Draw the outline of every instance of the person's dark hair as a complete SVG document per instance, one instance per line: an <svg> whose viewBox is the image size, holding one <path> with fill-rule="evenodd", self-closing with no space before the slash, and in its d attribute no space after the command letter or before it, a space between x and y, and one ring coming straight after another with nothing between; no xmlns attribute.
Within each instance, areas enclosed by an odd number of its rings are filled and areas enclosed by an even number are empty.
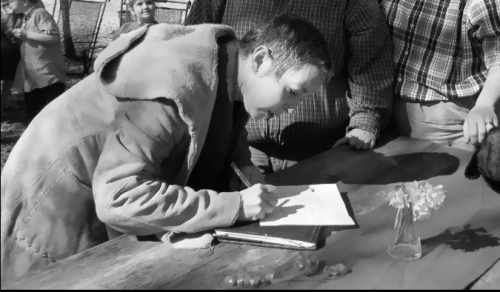
<svg viewBox="0 0 500 292"><path fill-rule="evenodd" d="M318 67L328 73L332 71L332 63L327 44L319 30L306 20L300 17L289 14L282 14L266 21L256 26L246 33L240 43L240 53L245 58L249 57L257 47L263 45L267 46L270 50L273 61L272 70L279 80L288 69L299 70L306 64L310 64Z"/></svg>
<svg viewBox="0 0 500 292"><path fill-rule="evenodd" d="M475 179L482 176L491 189L500 194L500 126L489 131L482 143L477 147L465 171L465 176L470 179Z"/></svg>

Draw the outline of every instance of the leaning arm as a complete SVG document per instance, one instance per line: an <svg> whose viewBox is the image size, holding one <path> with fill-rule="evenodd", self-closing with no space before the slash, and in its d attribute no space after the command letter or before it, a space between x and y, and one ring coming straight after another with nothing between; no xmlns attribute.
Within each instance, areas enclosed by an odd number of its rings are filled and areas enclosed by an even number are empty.
<svg viewBox="0 0 500 292"><path fill-rule="evenodd" d="M482 89L474 106L469 113L463 127L465 141L474 144L481 143L488 131L487 122L491 122L497 126L500 113L500 81L500 48L500 20L500 16L497 12L498 4L495 4L494 0L482 0L474 3L470 10L470 18L471 26L474 27L473 40L481 46L482 58L484 65L488 71L487 76Z"/></svg>
<svg viewBox="0 0 500 292"><path fill-rule="evenodd" d="M491 68L488 72L488 76L487 77L483 88L476 102L476 106L487 106L493 108L491 109L496 109L497 113L500 109L500 102L499 104L500 96L500 65Z"/></svg>
<svg viewBox="0 0 500 292"><path fill-rule="evenodd" d="M360 0L349 6L346 15L348 42L350 54L348 65L350 96L348 100L350 105L350 123L347 130L360 129L367 131L378 137L382 129L388 121L392 109L393 93L393 83L394 69L392 55L392 45L388 28L383 14L376 1Z"/></svg>
<svg viewBox="0 0 500 292"><path fill-rule="evenodd" d="M481 48L484 55L483 59L485 67L488 69L488 74L482 90L475 105L496 107L500 98L500 74L500 15L498 12L500 5L494 0L484 0L482 1L478 1L471 10L471 24L479 28L474 33L474 38L481 44Z"/></svg>
<svg viewBox="0 0 500 292"><path fill-rule="evenodd" d="M179 116L177 108L173 102L164 99L156 101L136 101L126 102L118 109L119 113L113 122L93 177L93 187L97 213L100 220L106 224L121 232L134 235L147 235L168 231L193 233L233 224L239 214L240 200L238 193L218 193L212 190L195 190L183 185L178 176L182 176L182 166L170 164L177 159L168 159L173 149L188 137L187 126Z"/></svg>

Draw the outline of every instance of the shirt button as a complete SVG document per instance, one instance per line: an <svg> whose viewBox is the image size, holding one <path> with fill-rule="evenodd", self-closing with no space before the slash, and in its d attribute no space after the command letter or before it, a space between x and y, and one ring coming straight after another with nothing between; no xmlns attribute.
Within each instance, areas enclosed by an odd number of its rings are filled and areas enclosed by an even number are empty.
<svg viewBox="0 0 500 292"><path fill-rule="evenodd" d="M410 27L413 28L414 26L414 24L411 24Z"/></svg>
<svg viewBox="0 0 500 292"><path fill-rule="evenodd" d="M410 53L407 51L405 51L404 54L407 55Z"/></svg>
<svg viewBox="0 0 500 292"><path fill-rule="evenodd" d="M402 80L402 78L400 77L397 79L400 83Z"/></svg>

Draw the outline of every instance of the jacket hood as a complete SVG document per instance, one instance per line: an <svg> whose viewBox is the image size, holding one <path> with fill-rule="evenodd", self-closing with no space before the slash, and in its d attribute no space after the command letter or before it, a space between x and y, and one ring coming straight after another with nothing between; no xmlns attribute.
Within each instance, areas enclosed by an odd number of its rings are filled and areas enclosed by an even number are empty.
<svg viewBox="0 0 500 292"><path fill-rule="evenodd" d="M105 97L110 96L118 99L151 100L162 98L172 99L176 103L181 117L188 126L191 137L191 141L186 167L191 170L198 158L204 143L217 93L218 79L218 39L222 37L236 39L234 32L230 27L225 25L207 24L188 26L164 24L149 26L144 26L121 36L109 45L97 58L95 64L96 79L99 89Z"/></svg>

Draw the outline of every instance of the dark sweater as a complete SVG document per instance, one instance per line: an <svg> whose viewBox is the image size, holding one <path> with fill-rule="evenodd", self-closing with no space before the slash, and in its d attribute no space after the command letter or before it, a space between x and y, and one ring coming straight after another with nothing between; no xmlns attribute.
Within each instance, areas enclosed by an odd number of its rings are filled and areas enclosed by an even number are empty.
<svg viewBox="0 0 500 292"><path fill-rule="evenodd" d="M219 82L216 99L206 139L198 161L188 181L187 185L196 190L203 189L211 189L219 192L224 191L228 191L229 176L231 171L230 164L234 159L234 154L238 145L239 139L246 139L246 133L245 126L249 117L241 101L234 101L235 96L228 96L228 73L226 69L228 61L226 49L226 44L228 40L223 40L218 54L219 60L218 70ZM213 163L217 161L221 163Z"/></svg>

